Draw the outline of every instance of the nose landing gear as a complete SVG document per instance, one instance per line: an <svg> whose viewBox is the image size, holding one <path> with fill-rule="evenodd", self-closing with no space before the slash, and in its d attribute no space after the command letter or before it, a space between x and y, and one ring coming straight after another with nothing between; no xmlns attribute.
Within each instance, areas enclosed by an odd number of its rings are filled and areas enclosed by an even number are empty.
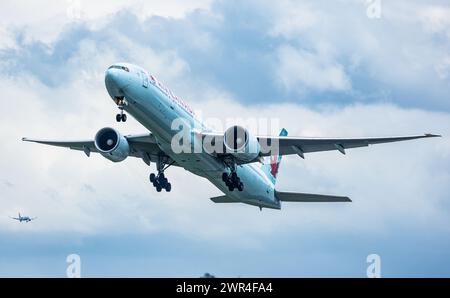
<svg viewBox="0 0 450 298"><path fill-rule="evenodd" d="M127 118L127 115L123 113L123 110L122 112L116 115L116 121L119 122L126 122Z"/></svg>
<svg viewBox="0 0 450 298"><path fill-rule="evenodd" d="M126 101L125 101L124 97L118 97L114 99L120 111L120 113L116 115L116 121L119 122L126 122L127 118L127 116L128 115L124 114L124 106L126 105Z"/></svg>

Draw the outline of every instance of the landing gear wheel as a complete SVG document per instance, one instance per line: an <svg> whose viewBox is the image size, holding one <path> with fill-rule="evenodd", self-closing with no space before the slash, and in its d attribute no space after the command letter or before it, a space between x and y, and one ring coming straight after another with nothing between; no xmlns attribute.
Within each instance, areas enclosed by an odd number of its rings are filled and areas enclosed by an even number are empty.
<svg viewBox="0 0 450 298"><path fill-rule="evenodd" d="M164 171L169 167L174 164L174 161L173 161L169 163L168 161L168 157L166 156L158 156L157 165L157 173L153 174L155 173L150 174L150 181L156 189L158 193L159 192L164 189L168 192L172 191L171 190L171 185L168 180L165 176Z"/></svg>
<svg viewBox="0 0 450 298"><path fill-rule="evenodd" d="M122 122L126 122L127 118L127 115L126 114L122 114L121 116L121 120Z"/></svg>
<svg viewBox="0 0 450 298"><path fill-rule="evenodd" d="M161 176L159 180L159 185L163 188L165 188L168 182L169 181L165 178L161 179Z"/></svg>
<svg viewBox="0 0 450 298"><path fill-rule="evenodd" d="M122 120L122 115L121 114L117 114L116 117L116 121L119 122Z"/></svg>
<svg viewBox="0 0 450 298"><path fill-rule="evenodd" d="M238 189L239 191L243 191L244 187L244 184L243 184L235 171L234 170L231 174L225 173L227 172L222 173L222 179L225 183L225 184L228 188L229 192L234 191L234 189Z"/></svg>
<svg viewBox="0 0 450 298"><path fill-rule="evenodd" d="M223 174L222 172L222 180L223 182L227 182L229 180L229 176L228 173L224 172Z"/></svg>
<svg viewBox="0 0 450 298"><path fill-rule="evenodd" d="M171 185L168 181L168 179L163 175L165 174L161 173L158 175L154 174L156 173L151 173L149 177L149 179L153 186L156 188L157 192L161 192L162 189L164 189L168 192L172 191L171 190Z"/></svg>
<svg viewBox="0 0 450 298"><path fill-rule="evenodd" d="M153 173L151 173L149 178L151 183L153 183L155 181L156 177L157 176Z"/></svg>

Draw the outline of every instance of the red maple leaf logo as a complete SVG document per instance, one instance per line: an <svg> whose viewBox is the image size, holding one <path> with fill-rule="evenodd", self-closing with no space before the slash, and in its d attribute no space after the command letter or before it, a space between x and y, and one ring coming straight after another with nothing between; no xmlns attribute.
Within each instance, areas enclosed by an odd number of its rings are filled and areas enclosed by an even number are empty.
<svg viewBox="0 0 450 298"><path fill-rule="evenodd" d="M276 178L278 172L279 164L277 159L279 158L276 156L271 156L271 161L270 165L271 169L270 172L273 177Z"/></svg>

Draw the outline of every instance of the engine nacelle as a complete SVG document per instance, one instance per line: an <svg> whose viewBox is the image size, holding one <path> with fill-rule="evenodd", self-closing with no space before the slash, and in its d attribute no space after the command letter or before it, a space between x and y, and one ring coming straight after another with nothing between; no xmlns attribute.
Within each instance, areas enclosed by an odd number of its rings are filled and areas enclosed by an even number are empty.
<svg viewBox="0 0 450 298"><path fill-rule="evenodd" d="M114 162L119 162L125 160L128 156L130 152L130 148L127 139L114 129L112 128L106 127L97 132L95 139L95 146L100 153L106 158Z"/></svg>
<svg viewBox="0 0 450 298"><path fill-rule="evenodd" d="M227 153L231 153L235 158L241 161L248 162L253 160L259 156L260 150L260 146L258 141L256 137L252 136L245 128L238 126L232 126L225 131L224 136L224 142L225 148Z"/></svg>

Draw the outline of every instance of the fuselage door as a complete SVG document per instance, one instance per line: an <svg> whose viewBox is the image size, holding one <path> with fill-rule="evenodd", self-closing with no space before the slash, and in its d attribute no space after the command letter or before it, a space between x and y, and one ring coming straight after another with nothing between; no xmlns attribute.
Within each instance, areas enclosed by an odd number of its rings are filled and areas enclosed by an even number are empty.
<svg viewBox="0 0 450 298"><path fill-rule="evenodd" d="M149 80L147 74L145 72L141 71L140 74L142 78L142 86L146 88L148 88L149 82Z"/></svg>

